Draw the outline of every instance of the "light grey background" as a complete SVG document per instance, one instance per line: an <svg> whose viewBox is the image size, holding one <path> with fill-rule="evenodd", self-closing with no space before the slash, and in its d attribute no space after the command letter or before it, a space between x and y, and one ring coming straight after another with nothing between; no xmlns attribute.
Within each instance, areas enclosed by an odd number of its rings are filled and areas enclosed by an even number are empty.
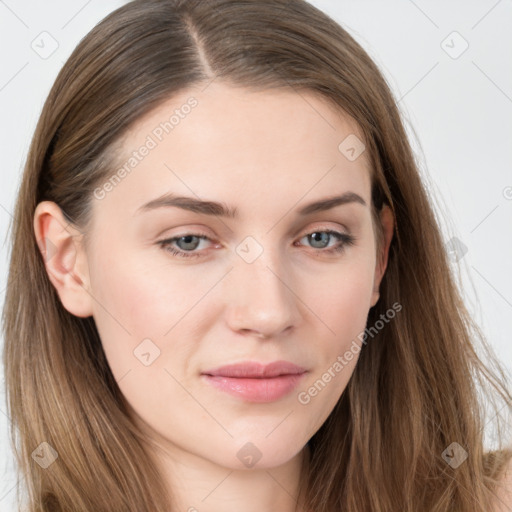
<svg viewBox="0 0 512 512"><path fill-rule="evenodd" d="M455 237L467 247L467 254L452 266L460 271L460 282L469 308L508 370L512 370L512 157L512 2L508 0L451 1L431 0L313 0L312 3L332 16L358 40L380 67L396 95L425 180L435 198L435 209L441 214L446 244ZM124 3L120 1L54 1L47 2L0 0L0 103L2 115L0 119L1 162L0 219L2 238L0 265L0 286L2 306L6 282L8 247L5 236L12 217L14 199L31 137L43 103L61 66L82 37L105 15ZM14 511L14 486L16 479L7 434L8 421L2 387L0 401L0 452L1 456L0 511Z"/></svg>

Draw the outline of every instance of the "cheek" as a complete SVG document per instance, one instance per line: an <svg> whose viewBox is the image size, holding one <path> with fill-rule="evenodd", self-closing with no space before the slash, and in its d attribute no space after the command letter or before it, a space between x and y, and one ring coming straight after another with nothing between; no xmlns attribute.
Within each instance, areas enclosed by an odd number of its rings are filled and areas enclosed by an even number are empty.
<svg viewBox="0 0 512 512"><path fill-rule="evenodd" d="M91 294L94 298L94 308L93 315L102 343L107 358L116 379L120 377L133 367L136 362L141 363L135 359L134 350L145 339L160 338L164 331L162 309L163 298L158 296L159 290L148 277L142 268L138 268L133 262L126 258L122 258L120 252L111 250L105 258L97 258L90 264L91 286Z"/></svg>
<svg viewBox="0 0 512 512"><path fill-rule="evenodd" d="M314 428L319 427L331 412L347 385L357 363L362 347L361 341L366 325L373 287L374 269L374 262L371 258L355 257L339 265L339 270L330 273L319 281L315 281L314 292L308 298L319 318L320 329L316 338L318 365L297 396L298 403L310 410L316 409L311 418L314 423Z"/></svg>
<svg viewBox="0 0 512 512"><path fill-rule="evenodd" d="M145 353L150 352L151 358L157 357L152 367L163 366L172 344L173 354L187 352L185 332L190 333L191 327L201 308L201 300L218 278L214 276L208 279L195 279L191 272L176 271L164 265L160 269L148 266L148 260L121 258L120 254L128 251L111 252L109 258L97 259L90 264L91 284L91 294L94 298L94 310L93 314L107 359L116 378L123 376L129 370L137 367L142 363L137 357L139 352Z"/></svg>
<svg viewBox="0 0 512 512"><path fill-rule="evenodd" d="M373 289L374 271L370 261L361 259L344 265L340 265L339 271L331 272L320 280L316 280L309 296L308 301L320 319L333 331L338 346L355 336L364 329L371 302L371 298ZM329 333L328 328L325 333Z"/></svg>
<svg viewBox="0 0 512 512"><path fill-rule="evenodd" d="M187 288L177 279L163 278L163 272L147 272L133 261L124 260L115 266L105 265L96 268L93 291L97 302L95 306L94 318L108 363L121 392L131 407L145 418L159 417L163 411L162 404L186 402L187 396L171 375L182 381L181 372L186 372L191 346L185 335L187 330L187 312L196 301L200 290L189 289L182 298L179 291ZM155 410L161 411L156 415Z"/></svg>

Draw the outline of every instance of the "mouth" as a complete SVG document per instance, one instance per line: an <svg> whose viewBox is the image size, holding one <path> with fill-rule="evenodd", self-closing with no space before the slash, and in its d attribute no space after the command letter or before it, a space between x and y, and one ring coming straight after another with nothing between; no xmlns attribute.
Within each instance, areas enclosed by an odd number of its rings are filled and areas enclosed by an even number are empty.
<svg viewBox="0 0 512 512"><path fill-rule="evenodd" d="M248 362L220 367L202 372L201 377L208 383L217 389L248 402L261 403L274 402L288 395L299 383L307 372L304 368L287 361L278 361L265 365L255 362Z"/></svg>

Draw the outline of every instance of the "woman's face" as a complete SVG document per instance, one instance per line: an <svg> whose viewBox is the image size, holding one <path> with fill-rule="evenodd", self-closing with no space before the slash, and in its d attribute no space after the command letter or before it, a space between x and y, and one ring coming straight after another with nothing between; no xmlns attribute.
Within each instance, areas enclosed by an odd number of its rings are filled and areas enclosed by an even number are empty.
<svg viewBox="0 0 512 512"><path fill-rule="evenodd" d="M212 83L207 88L183 91L139 121L124 139L116 178L97 187L93 201L92 244L87 248L84 293L99 332L108 361L136 421L171 454L185 451L229 468L272 467L283 463L297 454L328 417L346 386L356 364L369 308L377 302L382 269L378 265L370 205L370 174L357 127L314 94L287 89L258 92ZM264 364L285 360L305 370L300 376L261 379L208 377L203 374L221 366L249 362ZM346 202L321 203L350 193ZM224 215L219 207L200 202L215 202L234 215ZM349 350L355 356L350 360L342 356Z"/></svg>

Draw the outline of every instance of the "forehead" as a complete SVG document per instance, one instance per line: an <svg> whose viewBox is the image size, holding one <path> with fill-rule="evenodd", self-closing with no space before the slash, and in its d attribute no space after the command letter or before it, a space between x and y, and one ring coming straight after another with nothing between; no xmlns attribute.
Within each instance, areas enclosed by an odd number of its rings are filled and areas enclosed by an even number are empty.
<svg viewBox="0 0 512 512"><path fill-rule="evenodd" d="M355 121L316 92L286 88L257 91L214 82L207 86L195 87L179 92L139 119L126 133L119 146L116 170L124 169L123 177L108 196L108 202L123 201L124 207L134 213L142 203L169 191L210 198L243 205L242 199L251 199L258 195L283 202L297 202L307 194L309 200L322 195L350 190L363 195L369 204L369 171L366 150L357 159L347 158L346 145L362 144L363 137Z"/></svg>
<svg viewBox="0 0 512 512"><path fill-rule="evenodd" d="M296 146L300 141L318 145L318 139L327 137L326 144L335 144L343 134L355 134L359 139L363 139L360 129L355 120L327 98L314 91L289 87L261 90L256 90L214 82L206 86L199 85L181 91L151 110L132 126L124 138L125 144L121 144L121 150L129 150L135 143L140 142L149 134L159 142L166 142L162 139L176 139L181 137L197 145L210 140L217 134L219 141L226 145L231 141L253 137L256 142L272 141L274 147L290 145ZM279 139L275 139L276 132L280 134ZM226 133L230 135L230 139L225 138Z"/></svg>

